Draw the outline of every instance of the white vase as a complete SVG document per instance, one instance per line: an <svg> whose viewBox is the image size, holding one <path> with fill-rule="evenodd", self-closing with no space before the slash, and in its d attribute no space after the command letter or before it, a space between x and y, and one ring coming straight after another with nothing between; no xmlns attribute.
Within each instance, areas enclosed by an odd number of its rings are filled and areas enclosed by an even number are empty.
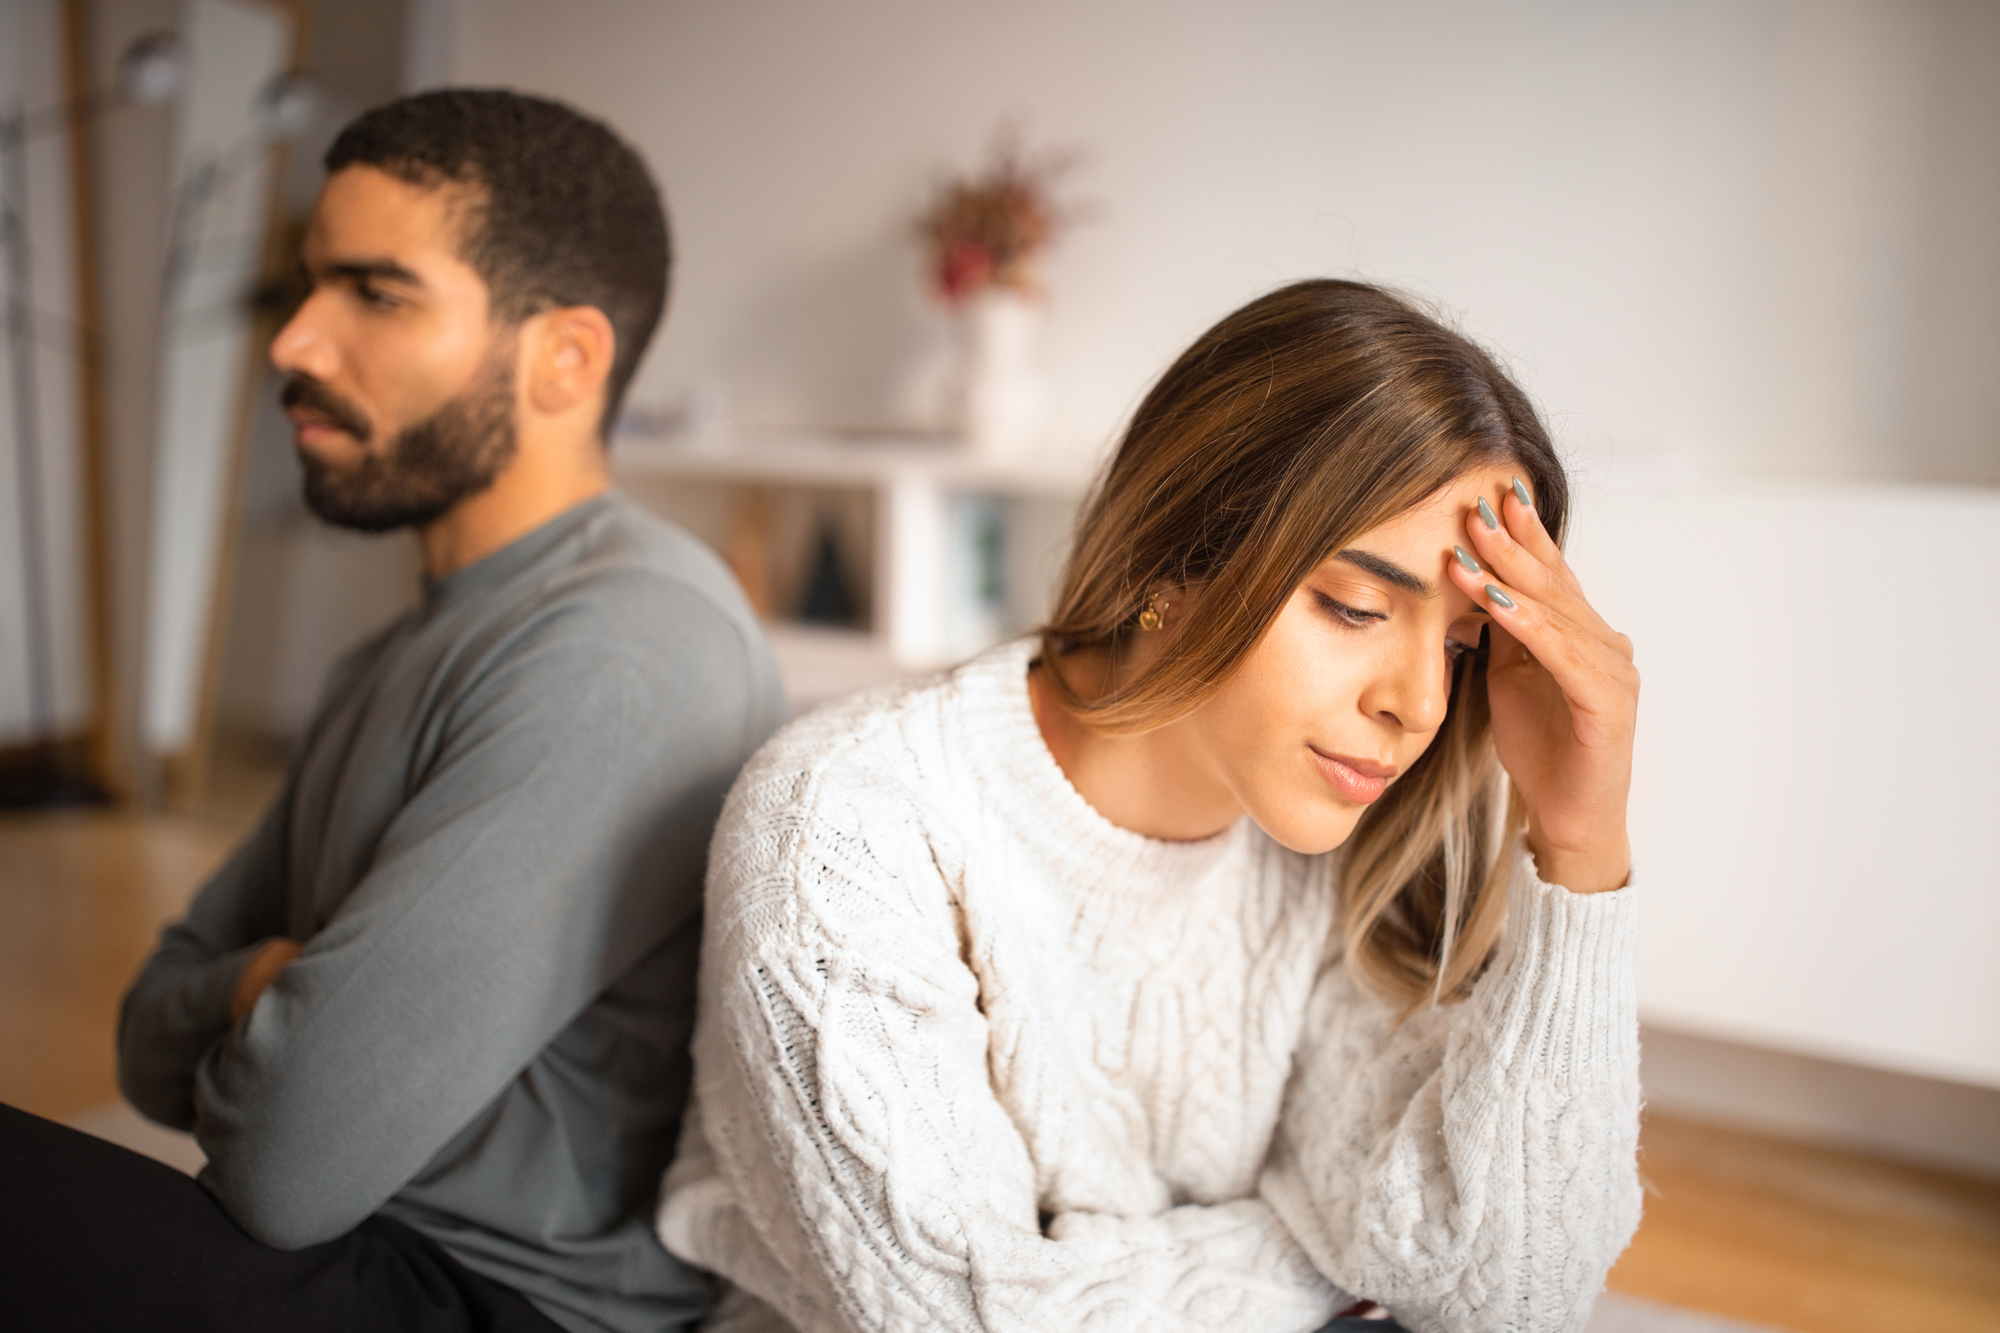
<svg viewBox="0 0 2000 1333"><path fill-rule="evenodd" d="M1041 438L1046 425L1049 394L1039 366L1043 310L1037 302L1009 289L989 288L966 302L959 312L956 424L968 447L978 455L1008 459L1031 451Z"/></svg>

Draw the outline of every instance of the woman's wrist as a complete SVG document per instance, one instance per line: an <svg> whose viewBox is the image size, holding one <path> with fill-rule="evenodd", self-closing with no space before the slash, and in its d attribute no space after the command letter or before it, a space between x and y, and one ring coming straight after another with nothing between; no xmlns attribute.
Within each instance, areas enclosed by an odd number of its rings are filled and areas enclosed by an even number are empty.
<svg viewBox="0 0 2000 1333"><path fill-rule="evenodd" d="M1572 849L1553 846L1531 826L1528 838L1529 851L1534 858L1537 874L1543 882L1561 887L1573 893L1586 894L1614 891L1624 887L1630 879L1630 843L1623 834Z"/></svg>

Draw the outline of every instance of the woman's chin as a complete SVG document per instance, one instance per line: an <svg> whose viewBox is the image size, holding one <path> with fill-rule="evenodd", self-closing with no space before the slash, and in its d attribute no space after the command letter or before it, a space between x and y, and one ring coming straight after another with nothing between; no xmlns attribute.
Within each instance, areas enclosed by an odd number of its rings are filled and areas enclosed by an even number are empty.
<svg viewBox="0 0 2000 1333"><path fill-rule="evenodd" d="M1251 818L1267 836L1288 850L1305 855L1317 855L1335 850L1350 837L1359 821L1363 807L1343 805L1330 809L1322 802L1312 808L1290 808L1266 811L1250 810Z"/></svg>

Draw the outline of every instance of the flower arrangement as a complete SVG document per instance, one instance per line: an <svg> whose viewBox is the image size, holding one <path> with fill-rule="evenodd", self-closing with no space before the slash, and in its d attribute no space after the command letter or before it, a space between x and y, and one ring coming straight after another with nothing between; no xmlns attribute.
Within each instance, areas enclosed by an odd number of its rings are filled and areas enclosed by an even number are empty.
<svg viewBox="0 0 2000 1333"><path fill-rule="evenodd" d="M1005 128L994 138L986 170L977 176L950 179L939 186L928 209L917 221L917 231L927 248L927 271L933 291L948 305L959 306L984 291L994 288L1029 294L1039 291L1038 256L1072 219L1072 213L1058 207L1051 196L1054 183L1076 165L1073 152L1055 152L1032 157L1023 150L1017 134Z"/></svg>

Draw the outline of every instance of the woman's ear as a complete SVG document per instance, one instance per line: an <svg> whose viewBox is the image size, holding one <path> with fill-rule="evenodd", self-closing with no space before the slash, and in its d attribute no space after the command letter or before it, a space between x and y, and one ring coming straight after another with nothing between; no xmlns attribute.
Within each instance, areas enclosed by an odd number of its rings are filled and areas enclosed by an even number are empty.
<svg viewBox="0 0 2000 1333"><path fill-rule="evenodd" d="M1161 618L1163 629L1183 625L1199 599L1201 587L1193 583L1171 583L1162 581L1151 585L1146 609L1157 611Z"/></svg>
<svg viewBox="0 0 2000 1333"><path fill-rule="evenodd" d="M557 416L599 403L615 357L615 333L606 315L593 306L571 306L543 312L527 320L526 398L535 412Z"/></svg>

